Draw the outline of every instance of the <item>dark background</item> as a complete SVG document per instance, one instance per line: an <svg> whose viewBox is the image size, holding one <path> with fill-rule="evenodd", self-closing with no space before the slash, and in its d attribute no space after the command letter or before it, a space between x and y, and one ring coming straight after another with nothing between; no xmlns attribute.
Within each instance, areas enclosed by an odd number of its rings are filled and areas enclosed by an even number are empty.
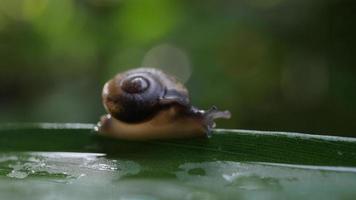
<svg viewBox="0 0 356 200"><path fill-rule="evenodd" d="M64 0L5 0L0 2L0 122L78 122L95 123L104 112L100 97L101 89L105 81L120 71L141 66L158 67L175 74L188 85L193 104L205 109L215 104L222 109L229 109L233 115L232 120L219 120L218 127L229 128L292 131L311 133L356 136L356 70L355 66L356 48L356 1L336 0L253 0L228 1L106 0L75 1Z"/></svg>

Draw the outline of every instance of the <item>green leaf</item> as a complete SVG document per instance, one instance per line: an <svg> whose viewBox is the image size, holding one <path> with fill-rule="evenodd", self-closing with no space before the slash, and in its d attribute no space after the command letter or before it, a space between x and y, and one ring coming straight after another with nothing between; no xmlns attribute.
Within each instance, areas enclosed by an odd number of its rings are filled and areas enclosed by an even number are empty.
<svg viewBox="0 0 356 200"><path fill-rule="evenodd" d="M211 138L205 139L150 141L133 142L101 137L94 132L92 124L43 124L5 124L0 127L0 199L49 199L55 197L59 199L222 199L352 199L356 194L356 139L330 136L325 136L291 133L217 129Z"/></svg>

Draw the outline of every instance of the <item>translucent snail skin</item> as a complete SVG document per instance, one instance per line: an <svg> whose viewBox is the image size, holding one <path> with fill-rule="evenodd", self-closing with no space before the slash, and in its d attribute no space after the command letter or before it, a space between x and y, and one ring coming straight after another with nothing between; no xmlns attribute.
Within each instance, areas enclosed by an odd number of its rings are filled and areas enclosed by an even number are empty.
<svg viewBox="0 0 356 200"><path fill-rule="evenodd" d="M114 78L108 81L104 86L102 94L102 98L104 106L108 114L101 117L96 128L100 134L121 139L134 140L165 139L193 138L198 137L208 137L215 126L214 118L230 118L230 111L218 111L215 106L208 110L200 110L190 104L189 94L184 85L179 82L173 77L157 69L149 68L139 68L117 74Z"/></svg>

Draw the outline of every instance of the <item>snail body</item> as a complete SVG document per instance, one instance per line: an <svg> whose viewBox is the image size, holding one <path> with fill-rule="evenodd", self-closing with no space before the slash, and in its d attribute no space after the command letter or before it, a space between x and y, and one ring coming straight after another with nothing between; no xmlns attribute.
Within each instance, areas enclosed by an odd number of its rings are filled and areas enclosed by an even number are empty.
<svg viewBox="0 0 356 200"><path fill-rule="evenodd" d="M230 118L230 111L219 111L214 107L206 111L198 109L191 105L188 91L184 86L173 77L159 70L151 68L139 68L117 74L114 78L108 81L104 86L102 94L102 98L104 106L108 114L103 116L97 126L97 130L101 134L123 139L135 140L158 139L182 138L201 137L207 137L215 125L214 119L219 118Z"/></svg>

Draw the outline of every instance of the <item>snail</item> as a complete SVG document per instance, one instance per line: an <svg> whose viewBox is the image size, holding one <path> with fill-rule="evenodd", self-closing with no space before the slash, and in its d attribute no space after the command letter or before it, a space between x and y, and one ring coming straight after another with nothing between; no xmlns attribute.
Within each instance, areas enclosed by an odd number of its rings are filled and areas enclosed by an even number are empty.
<svg viewBox="0 0 356 200"><path fill-rule="evenodd" d="M183 138L206 137L211 136L211 131L215 126L214 119L221 118L230 118L230 111L220 111L214 106L208 110L200 110L190 104L188 91L183 84L179 82L172 76L167 74L160 70L151 68L138 68L118 74L104 85L102 93L102 99L105 109L109 114L102 116L95 129L102 135L110 136L122 139L135 140L164 139L178 139Z"/></svg>

